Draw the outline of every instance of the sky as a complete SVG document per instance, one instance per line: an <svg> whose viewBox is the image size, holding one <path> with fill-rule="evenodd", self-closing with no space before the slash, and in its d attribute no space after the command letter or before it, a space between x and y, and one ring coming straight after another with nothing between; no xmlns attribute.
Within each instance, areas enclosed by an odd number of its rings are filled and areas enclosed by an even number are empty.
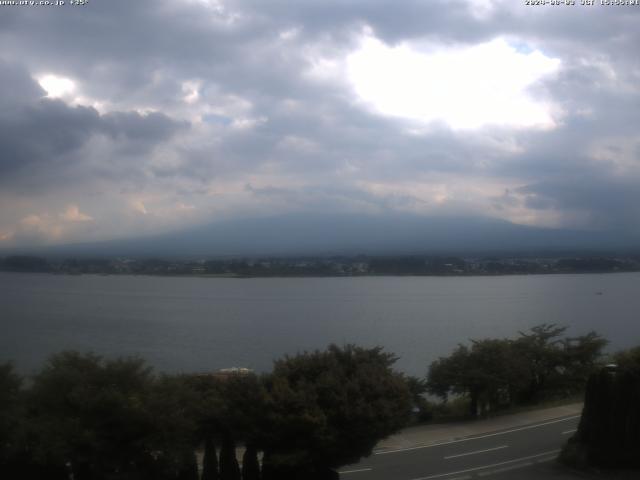
<svg viewBox="0 0 640 480"><path fill-rule="evenodd" d="M134 237L227 220L291 214L413 214L427 216L483 216L533 226L640 234L640 6L590 6L526 6L524 1L426 0L330 0L314 1L250 0L89 0L86 5L0 6L0 248Z"/></svg>

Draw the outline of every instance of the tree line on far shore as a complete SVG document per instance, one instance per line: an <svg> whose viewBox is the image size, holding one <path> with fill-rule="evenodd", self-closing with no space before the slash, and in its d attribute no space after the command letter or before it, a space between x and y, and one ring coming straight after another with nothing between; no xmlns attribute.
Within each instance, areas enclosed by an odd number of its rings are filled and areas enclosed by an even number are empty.
<svg viewBox="0 0 640 480"><path fill-rule="evenodd" d="M36 375L26 380L17 374L10 364L0 365L0 477L9 479L140 480L271 480L339 478L336 469L370 455L377 442L404 427L412 418L429 419L445 410L452 397L468 403L468 412L474 416L503 408L575 395L583 391L589 375L598 369L606 341L594 332L575 338L563 337L565 328L545 324L533 328L514 339L489 339L472 341L470 346L461 345L448 356L433 362L425 379L404 376L391 368L398 358L382 349L332 345L323 351L307 352L277 360L270 374L236 373L224 375L201 374L157 375L139 358L105 359L93 354L68 351L53 355ZM444 404L436 405L425 397L426 392L443 398ZM243 450L242 462L235 458Z"/></svg>
<svg viewBox="0 0 640 480"><path fill-rule="evenodd" d="M618 255L590 256L576 252L574 256L553 258L513 257L488 257L464 258L449 256L418 255L354 256L335 256L236 258L199 260L168 258L112 258L106 257L50 258L22 255L0 257L0 271L15 272L71 274L180 275L231 276L241 277L306 276L351 276L374 275L404 276L409 275L448 276L572 273L616 272L631 272L640 271L640 255Z"/></svg>

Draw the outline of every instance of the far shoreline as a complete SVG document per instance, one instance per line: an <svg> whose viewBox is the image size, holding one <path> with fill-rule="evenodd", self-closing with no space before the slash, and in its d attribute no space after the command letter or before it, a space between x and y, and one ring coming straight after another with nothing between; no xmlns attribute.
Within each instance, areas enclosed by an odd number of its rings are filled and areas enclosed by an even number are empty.
<svg viewBox="0 0 640 480"><path fill-rule="evenodd" d="M10 274L43 275L69 277L89 276L96 277L142 277L165 278L191 278L214 279L281 279L296 278L301 279L324 278L418 278L424 277L435 278L478 278L511 277L548 276L573 275L604 275L640 273L640 270L614 271L537 272L497 273L484 273L462 274L458 273L444 274L421 274L417 273L397 274L374 273L358 274L334 274L264 275L215 274L201 274L187 273L183 274L141 273L99 273L89 272L85 273L55 272L32 272L0 270L0 274Z"/></svg>

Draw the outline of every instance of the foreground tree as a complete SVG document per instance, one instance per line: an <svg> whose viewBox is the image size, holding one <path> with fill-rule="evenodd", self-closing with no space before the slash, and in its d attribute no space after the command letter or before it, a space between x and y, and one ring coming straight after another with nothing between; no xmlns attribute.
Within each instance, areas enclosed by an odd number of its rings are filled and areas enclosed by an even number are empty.
<svg viewBox="0 0 640 480"><path fill-rule="evenodd" d="M589 375L596 370L604 348L608 342L595 332L591 331L584 336L560 338L567 328L557 326L553 324L543 324L532 328L528 333L521 332L520 337L515 341L516 353L526 365L528 370L527 377L529 385L520 392L520 403L534 403L540 399L567 396L584 391Z"/></svg>
<svg viewBox="0 0 640 480"><path fill-rule="evenodd" d="M581 467L591 466L606 467L640 468L640 346L614 356L617 366L606 367L590 377L586 392L583 412L577 433L569 441L563 450L561 457L566 463Z"/></svg>
<svg viewBox="0 0 640 480"><path fill-rule="evenodd" d="M428 376L428 388L429 392L446 400L450 394L467 396L469 400L469 414L474 416L499 406L511 405L522 382L524 371L523 364L514 352L513 341L505 340L488 339L479 341L472 341L471 349L461 344L449 357L442 357L431 365Z"/></svg>
<svg viewBox="0 0 640 480"><path fill-rule="evenodd" d="M433 415L431 405L424 396L428 391L428 385L426 380L415 376L407 376L405 379L410 393L412 404L412 409L418 421L424 422L432 419Z"/></svg>
<svg viewBox="0 0 640 480"><path fill-rule="evenodd" d="M241 480L241 474L239 465L236 456L236 444L233 438L229 433L223 437L220 455L220 480Z"/></svg>
<svg viewBox="0 0 640 480"><path fill-rule="evenodd" d="M430 365L428 376L428 391L446 400L450 394L466 396L469 400L470 414L474 416L492 409L519 404L533 403L546 398L566 397L584 390L588 376L598 365L602 350L607 342L594 332L576 338L560 338L567 328L544 324L532 328L529 332L522 332L517 339L496 339L472 340L470 348L461 344L447 357L442 357Z"/></svg>
<svg viewBox="0 0 640 480"><path fill-rule="evenodd" d="M236 445L244 445L248 454L257 455L256 440L265 427L266 392L260 378L253 373L232 373L222 376L194 376L191 381L192 386L199 395L198 429L200 438L204 440L206 466L203 477L209 479L217 478L229 480L241 479L240 469L235 454ZM220 471L214 477L214 466L208 463L215 461L215 452L216 446L220 447L220 460L215 466ZM247 462L243 462L243 476L246 465L250 471L253 466L251 458L246 458Z"/></svg>
<svg viewBox="0 0 640 480"><path fill-rule="evenodd" d="M260 465L259 465L257 448L252 444L247 444L245 452L243 456L242 475L242 480L260 480Z"/></svg>
<svg viewBox="0 0 640 480"><path fill-rule="evenodd" d="M98 478L102 475L137 471L145 463L148 452L147 443L153 422L146 410L146 399L152 379L150 369L140 359L125 359L106 361L96 355L64 352L50 358L49 362L35 378L29 394L29 418L31 433L34 443L33 460L56 472L67 465L75 479Z"/></svg>
<svg viewBox="0 0 640 480"><path fill-rule="evenodd" d="M9 478L14 474L19 473L13 469L18 468L15 460L21 451L22 434L24 425L23 420L23 410L21 406L22 393L21 389L22 383L22 378L15 373L12 364L0 364L0 478L5 475Z"/></svg>
<svg viewBox="0 0 640 480"><path fill-rule="evenodd" d="M259 440L264 451L263 478L283 480L290 479L337 478L337 474L331 470L369 455L377 442L404 426L408 418L411 404L410 393L403 377L391 369L396 357L377 348L367 349L349 345L342 348L332 345L326 351L301 354L276 361L273 372L265 381L268 393L267 426Z"/></svg>
<svg viewBox="0 0 640 480"><path fill-rule="evenodd" d="M593 331L582 336L564 339L562 345L564 357L562 363L561 385L556 386L556 391L564 387L568 395L583 391L591 374L595 372L601 365L602 351L609 342Z"/></svg>
<svg viewBox="0 0 640 480"><path fill-rule="evenodd" d="M203 468L202 473L201 480L219 480L218 467L218 462L216 448L215 444L210 437L205 439L204 449L203 464Z"/></svg>
<svg viewBox="0 0 640 480"><path fill-rule="evenodd" d="M195 467L194 452L200 443L201 438L199 429L201 398L198 392L193 389L190 375L162 375L153 382L146 403L146 409L153 421L153 427L150 429L146 444L147 450L152 453L154 478L167 479L194 477ZM206 459L205 466L211 467L212 461L210 457ZM208 480L214 480L218 477L213 476Z"/></svg>

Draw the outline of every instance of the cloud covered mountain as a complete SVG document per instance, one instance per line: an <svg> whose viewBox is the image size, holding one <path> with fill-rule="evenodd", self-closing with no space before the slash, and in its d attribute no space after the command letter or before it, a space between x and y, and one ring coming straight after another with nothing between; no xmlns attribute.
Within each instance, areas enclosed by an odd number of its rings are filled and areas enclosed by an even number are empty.
<svg viewBox="0 0 640 480"><path fill-rule="evenodd" d="M354 214L332 215L325 214L305 215L298 214L246 219L236 219L154 236L90 243L64 245L28 250L39 254L77 256L196 257L327 255L352 254L436 254L539 253L556 251L633 249L639 242L632 237L618 235L611 232L590 232L540 228L518 225L500 220L475 217L426 217L414 215L358 215Z"/></svg>

